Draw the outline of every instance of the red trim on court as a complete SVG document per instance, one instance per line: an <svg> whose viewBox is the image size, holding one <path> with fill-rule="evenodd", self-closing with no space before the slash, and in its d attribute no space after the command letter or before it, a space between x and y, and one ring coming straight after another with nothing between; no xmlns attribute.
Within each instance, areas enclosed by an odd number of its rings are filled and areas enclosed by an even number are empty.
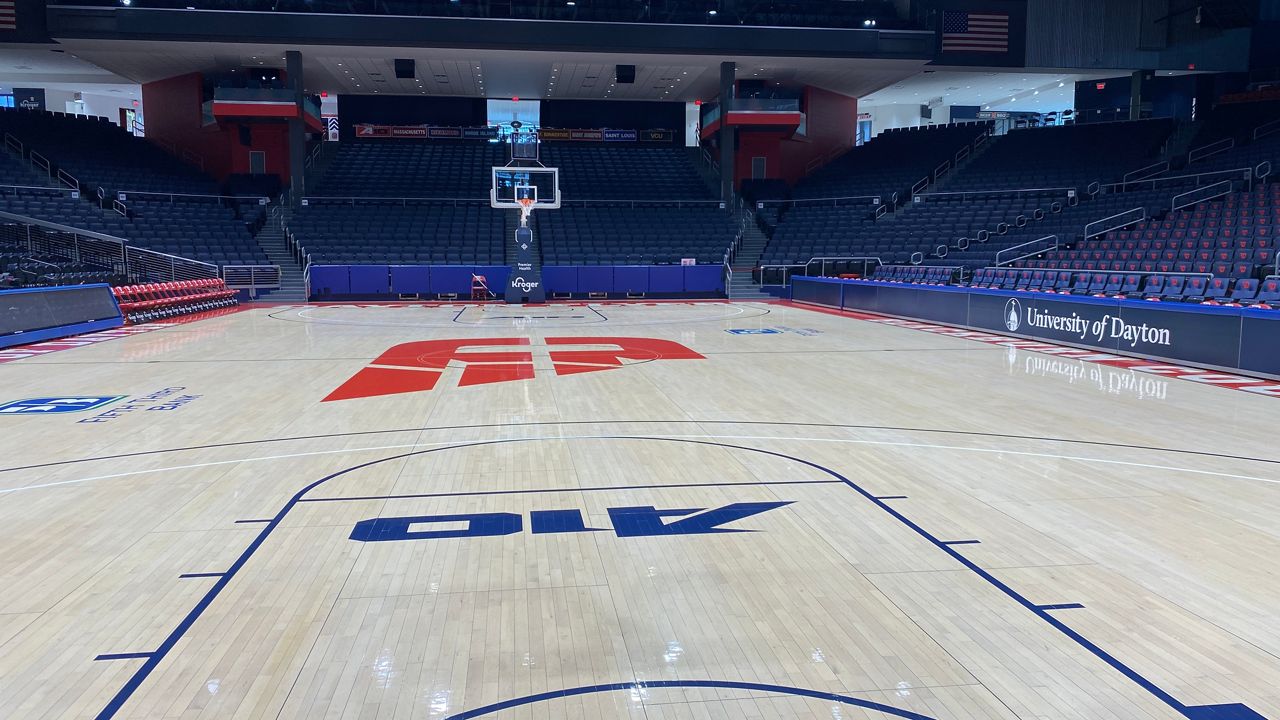
<svg viewBox="0 0 1280 720"><path fill-rule="evenodd" d="M917 330L990 344L1086 361L1104 365L1243 391L1273 397L1280 397L1280 382L1205 369L1169 364L1156 360L1122 356L1097 350L1091 350L1011 337L990 332L973 330L858 311L842 310L788 301L778 301L779 305L822 313Z"/></svg>

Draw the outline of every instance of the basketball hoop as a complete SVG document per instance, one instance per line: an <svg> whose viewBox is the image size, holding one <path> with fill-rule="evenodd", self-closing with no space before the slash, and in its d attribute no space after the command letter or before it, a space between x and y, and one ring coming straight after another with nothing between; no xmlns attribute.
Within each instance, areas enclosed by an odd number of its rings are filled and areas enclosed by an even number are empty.
<svg viewBox="0 0 1280 720"><path fill-rule="evenodd" d="M527 226L527 222L533 210L534 200L532 197L523 197L516 201L520 204L521 222L521 226Z"/></svg>

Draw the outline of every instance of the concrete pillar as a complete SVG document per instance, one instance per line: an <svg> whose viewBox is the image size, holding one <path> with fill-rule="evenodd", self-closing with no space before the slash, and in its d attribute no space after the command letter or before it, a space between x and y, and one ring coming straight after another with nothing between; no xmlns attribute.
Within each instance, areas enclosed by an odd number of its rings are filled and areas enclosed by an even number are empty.
<svg viewBox="0 0 1280 720"><path fill-rule="evenodd" d="M1129 114L1129 120L1138 120L1141 116L1142 99L1144 79L1144 70L1135 70L1131 76L1131 86Z"/></svg>
<svg viewBox="0 0 1280 720"><path fill-rule="evenodd" d="M727 121L729 112L733 109L735 93L736 63L729 61L720 64L720 114L721 122L719 130L721 198L725 203L732 203L734 198L734 163L736 151L736 129L730 127Z"/></svg>
<svg viewBox="0 0 1280 720"><path fill-rule="evenodd" d="M288 124L289 171L291 191L290 195L292 208L301 208L301 200L305 192L304 164L306 156L306 136L304 119L300 116L289 119ZM293 99L300 111L303 110L305 94L301 51L289 50L286 54L286 72Z"/></svg>

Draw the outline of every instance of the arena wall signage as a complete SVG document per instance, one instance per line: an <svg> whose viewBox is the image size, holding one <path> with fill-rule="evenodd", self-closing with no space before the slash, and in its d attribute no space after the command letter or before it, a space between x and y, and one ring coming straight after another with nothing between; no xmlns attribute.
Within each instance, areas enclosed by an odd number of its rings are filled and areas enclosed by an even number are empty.
<svg viewBox="0 0 1280 720"><path fill-rule="evenodd" d="M473 139L488 140L498 138L498 127L451 127L420 125L409 126L399 125L382 125L362 123L354 125L356 138L446 139Z"/></svg>
<svg viewBox="0 0 1280 720"><path fill-rule="evenodd" d="M354 126L356 138L442 139L492 140L499 138L499 129L495 127L454 127L423 125L388 125L359 123ZM596 142L671 142L674 138L674 131L669 129L655 129L640 131L633 129L569 129L543 128L538 131L540 140Z"/></svg>
<svg viewBox="0 0 1280 720"><path fill-rule="evenodd" d="M1183 304L946 287L926 287L799 277L793 283L793 300L852 310L862 310L1128 354L1280 377L1280 312L1244 308Z"/></svg>

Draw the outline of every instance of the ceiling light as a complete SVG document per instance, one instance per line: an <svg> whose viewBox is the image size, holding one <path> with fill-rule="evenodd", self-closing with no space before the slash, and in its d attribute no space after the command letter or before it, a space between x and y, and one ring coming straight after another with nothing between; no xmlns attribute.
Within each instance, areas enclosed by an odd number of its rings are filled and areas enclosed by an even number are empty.
<svg viewBox="0 0 1280 720"><path fill-rule="evenodd" d="M1060 81L1058 85L1059 88L1063 87L1065 83Z"/></svg>
<svg viewBox="0 0 1280 720"><path fill-rule="evenodd" d="M713 9L708 11L708 15L712 16L716 16L718 14L717 10Z"/></svg>

